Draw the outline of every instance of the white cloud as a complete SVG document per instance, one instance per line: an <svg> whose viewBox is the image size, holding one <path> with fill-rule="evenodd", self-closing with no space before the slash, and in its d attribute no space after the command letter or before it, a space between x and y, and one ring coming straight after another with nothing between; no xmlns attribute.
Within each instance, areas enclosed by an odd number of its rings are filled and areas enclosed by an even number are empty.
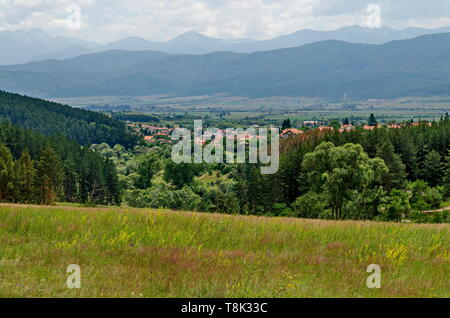
<svg viewBox="0 0 450 318"><path fill-rule="evenodd" d="M136 35L156 41L166 41L186 31L194 30L210 36L221 37L250 37L258 39L268 38L296 31L303 28L326 30L363 23L367 14L364 9L372 2L381 5L383 25L401 28L409 26L438 27L450 24L450 0L272 0L152 0L148 1L136 0L0 0L0 29L40 28L53 34L76 36L102 42L110 41L127 36ZM65 9L72 4L78 4L82 10L82 24L80 29L70 28L66 22L69 16Z"/></svg>

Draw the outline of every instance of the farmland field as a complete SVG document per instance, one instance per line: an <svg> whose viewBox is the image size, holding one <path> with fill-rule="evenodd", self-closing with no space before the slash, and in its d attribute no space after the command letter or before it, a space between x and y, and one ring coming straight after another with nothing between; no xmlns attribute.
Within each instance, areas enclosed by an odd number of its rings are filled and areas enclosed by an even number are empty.
<svg viewBox="0 0 450 318"><path fill-rule="evenodd" d="M449 262L450 243L449 224L425 225L347 221L330 221L209 214L117 208L83 208L71 206L40 207L36 206L0 205L0 297L450 297L449 283L450 279ZM78 264L81 269L81 289L69 289L66 285L67 275L66 270L69 264ZM382 271L381 289L369 289L366 285L369 264L378 264Z"/></svg>
<svg viewBox="0 0 450 318"><path fill-rule="evenodd" d="M225 112L224 118L230 120L237 120L247 118L256 119L278 120L288 119L301 121L316 119L326 120L352 118L356 120L366 120L372 112L382 121L401 121L413 119L438 120L448 109L449 97L431 97L425 98L409 97L385 100L332 100L323 98L295 97L250 98L242 97L202 96L172 98L161 96L143 96L139 97L123 96L98 96L94 97L55 98L54 101L77 107L98 111L124 111L142 113L157 116L163 116L168 114L179 115L187 114L203 118L206 114L211 118L218 118L218 114Z"/></svg>

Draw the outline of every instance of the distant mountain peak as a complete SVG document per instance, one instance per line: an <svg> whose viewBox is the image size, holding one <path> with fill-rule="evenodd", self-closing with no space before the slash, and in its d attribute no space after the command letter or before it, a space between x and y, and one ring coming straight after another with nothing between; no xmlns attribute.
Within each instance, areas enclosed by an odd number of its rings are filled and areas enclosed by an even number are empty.
<svg viewBox="0 0 450 318"><path fill-rule="evenodd" d="M44 36L49 36L49 37L51 36L42 30L37 28L33 28L28 30L22 31L25 33L29 35Z"/></svg>
<svg viewBox="0 0 450 318"><path fill-rule="evenodd" d="M150 42L150 41L142 37L136 36L129 36L121 40L118 41L141 41Z"/></svg>
<svg viewBox="0 0 450 318"><path fill-rule="evenodd" d="M136 51L143 50L153 50L157 49L156 45L158 44L150 41L142 37L134 36L130 36L114 42L109 43L103 47L102 51L111 50L131 50L129 51L136 50Z"/></svg>
<svg viewBox="0 0 450 318"><path fill-rule="evenodd" d="M185 41L203 40L208 39L214 39L195 31L189 31L184 33L183 33L168 42L173 42L182 40Z"/></svg>

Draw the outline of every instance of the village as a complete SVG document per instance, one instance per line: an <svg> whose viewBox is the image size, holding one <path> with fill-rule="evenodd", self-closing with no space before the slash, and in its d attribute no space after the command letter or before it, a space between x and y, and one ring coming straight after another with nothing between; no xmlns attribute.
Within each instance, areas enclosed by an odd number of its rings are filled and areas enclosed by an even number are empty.
<svg viewBox="0 0 450 318"><path fill-rule="evenodd" d="M399 129L406 126L414 126L425 125L432 126L432 122L425 121L402 123L393 123L381 124L377 123L374 117L370 118L368 123L359 125L349 123L347 119L342 122L339 127L323 121L309 120L301 122L301 128L295 128L291 127L290 120L285 120L280 130L280 138L285 139L305 134L307 131L316 130L323 132L336 130L340 133L350 132L360 128L364 130L371 131L384 127L391 129ZM143 137L146 143L151 144L158 144L171 143L170 137L175 128L162 125L161 127L139 122L127 122L127 126L137 134ZM237 141L249 140L255 138L262 138L256 134L247 133L249 131L243 129L236 134ZM195 140L195 142L204 145L209 140L214 139L211 135L205 134L203 139ZM218 130L224 137L227 131L226 129L218 129ZM259 125L254 125L248 128L257 129L263 127ZM279 126L271 125L267 128L280 128ZM219 141L219 137L216 136L214 141Z"/></svg>

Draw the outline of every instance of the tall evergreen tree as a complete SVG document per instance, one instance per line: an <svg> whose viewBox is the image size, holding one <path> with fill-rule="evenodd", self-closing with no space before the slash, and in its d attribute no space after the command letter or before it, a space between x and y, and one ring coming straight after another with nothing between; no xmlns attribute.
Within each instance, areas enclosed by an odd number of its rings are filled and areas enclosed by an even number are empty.
<svg viewBox="0 0 450 318"><path fill-rule="evenodd" d="M90 150L84 150L82 157L81 167L80 177L81 175L80 190L80 197L82 202L95 203L105 203L104 199L106 194L106 183L105 179L102 159L98 157L95 153Z"/></svg>
<svg viewBox="0 0 450 318"><path fill-rule="evenodd" d="M437 151L433 150L425 156L420 175L422 179L432 186L436 186L442 184L443 174L443 166L441 162L441 156Z"/></svg>
<svg viewBox="0 0 450 318"><path fill-rule="evenodd" d="M59 157L56 153L51 147L46 147L42 152L37 163L36 181L38 198L42 204L47 205L54 203L60 190L61 184L64 178L61 162Z"/></svg>
<svg viewBox="0 0 450 318"><path fill-rule="evenodd" d="M20 202L27 203L31 202L33 200L35 189L34 180L36 172L34 167L34 163L32 160L28 150L24 150L22 153L20 158L17 164L17 184L19 199Z"/></svg>
<svg viewBox="0 0 450 318"><path fill-rule="evenodd" d="M389 173L382 175L382 183L385 189L390 190L394 188L401 188L404 186L406 179L406 168L399 155L395 153L395 150L393 145L390 141L386 134L381 139L378 145L377 150L376 157L383 159L385 163L389 170Z"/></svg>
<svg viewBox="0 0 450 318"><path fill-rule="evenodd" d="M104 175L106 186L106 191L105 204L111 204L120 205L121 199L121 192L119 180L117 173L116 168L114 164L111 160L107 158L104 162Z"/></svg>
<svg viewBox="0 0 450 318"><path fill-rule="evenodd" d="M374 114L370 114L369 120L368 121L368 125L371 126L376 126L378 123L376 119Z"/></svg>
<svg viewBox="0 0 450 318"><path fill-rule="evenodd" d="M64 175L64 179L63 184L65 201L69 202L76 202L79 188L79 177L76 166L75 162L71 159L64 161L63 165Z"/></svg>
<svg viewBox="0 0 450 318"><path fill-rule="evenodd" d="M15 178L15 165L14 160L10 151L4 144L0 144L0 202L10 201L14 201L14 190L15 190L14 186Z"/></svg>
<svg viewBox="0 0 450 318"><path fill-rule="evenodd" d="M445 193L444 193L446 198L450 198L450 149L446 158L446 167L444 179L444 189Z"/></svg>
<svg viewBox="0 0 450 318"><path fill-rule="evenodd" d="M417 150L414 141L413 137L407 132L398 135L398 143L397 143L399 151L401 158L405 165L407 174L410 179L415 180L417 176Z"/></svg>
<svg viewBox="0 0 450 318"><path fill-rule="evenodd" d="M292 128L292 125L290 120L289 118L283 121L281 130L283 131L283 130Z"/></svg>

